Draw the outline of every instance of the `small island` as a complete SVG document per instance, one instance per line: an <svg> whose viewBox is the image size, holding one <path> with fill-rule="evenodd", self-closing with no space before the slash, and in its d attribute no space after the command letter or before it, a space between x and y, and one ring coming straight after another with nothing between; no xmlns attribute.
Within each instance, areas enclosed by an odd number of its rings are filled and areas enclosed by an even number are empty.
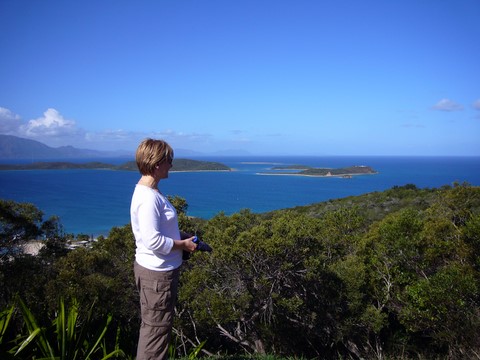
<svg viewBox="0 0 480 360"><path fill-rule="evenodd" d="M35 162L27 164L0 164L0 170L64 170L83 169L106 170L138 171L138 169L135 161L130 161L120 165L116 165L99 162L76 163L70 162ZM231 168L221 163L216 162L192 160L188 159L174 159L172 167L170 171L175 172L186 171L231 171Z"/></svg>
<svg viewBox="0 0 480 360"><path fill-rule="evenodd" d="M264 172L259 174L264 175L294 175L307 176L330 177L337 177L350 178L355 175L378 174L373 168L363 165L358 165L341 168L316 168L308 166L302 165L288 165L286 166L276 166L271 169L275 172Z"/></svg>

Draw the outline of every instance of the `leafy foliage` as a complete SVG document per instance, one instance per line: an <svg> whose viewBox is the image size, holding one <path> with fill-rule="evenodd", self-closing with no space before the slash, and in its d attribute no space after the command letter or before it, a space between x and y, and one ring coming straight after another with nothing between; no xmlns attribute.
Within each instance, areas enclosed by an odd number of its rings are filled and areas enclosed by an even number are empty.
<svg viewBox="0 0 480 360"><path fill-rule="evenodd" d="M189 217L186 199L170 197L179 215L179 224L184 232L198 235L214 248L212 254L196 253L182 267L181 284L171 353L178 356L268 354L287 357L324 358L383 358L387 357L418 358L469 358L480 352L480 342L477 335L480 329L480 188L462 184L433 189L420 189L411 184L379 192L263 214L255 214L246 209L230 216L220 213L208 221ZM111 350L119 340L126 354L133 354L139 325L138 300L133 279L134 240L129 225L112 229L108 237L99 239L92 248L65 251L65 239L56 223L42 222L41 213L33 207L3 202L3 212L2 239L13 239L12 235L21 234L14 241L25 241L31 236L45 235L50 243L37 257L9 251L8 261L0 261L0 277L5 311L0 322L21 333L21 327L8 305L17 292L31 304L30 309L43 323L58 306L59 298L76 299L82 304L96 303L90 318L96 324L111 315L113 324L120 329L120 336L106 336L103 343ZM2 337L1 350L11 333L7 330ZM88 310L81 310L78 315L88 315Z"/></svg>
<svg viewBox="0 0 480 360"><path fill-rule="evenodd" d="M119 356L124 357L123 351L116 345L113 350L108 350L104 341L112 319L111 315L107 316L105 323L101 325L92 320L92 308L87 312L84 319L81 319L77 301L72 302L68 311L63 300L60 301L57 315L54 319L51 327L43 327L38 323L33 314L27 306L21 299L17 298L17 302L22 314L26 330L26 334L24 338L17 338L15 343L19 342L7 352L9 356L13 353L13 357L36 359L34 358L67 360L86 359L106 359Z"/></svg>
<svg viewBox="0 0 480 360"><path fill-rule="evenodd" d="M37 237L41 235L41 222L43 213L32 204L26 203L17 203L12 201L0 200L0 248L2 251L0 255L1 260L16 253L21 252L21 245L23 245L26 239Z"/></svg>

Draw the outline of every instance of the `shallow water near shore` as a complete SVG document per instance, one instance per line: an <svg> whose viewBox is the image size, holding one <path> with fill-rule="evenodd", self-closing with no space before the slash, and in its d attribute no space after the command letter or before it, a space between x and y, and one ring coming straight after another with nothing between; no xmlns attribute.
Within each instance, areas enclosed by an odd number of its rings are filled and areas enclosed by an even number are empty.
<svg viewBox="0 0 480 360"><path fill-rule="evenodd" d="M169 178L160 182L160 190L166 195L177 195L186 199L188 205L188 215L209 219L222 211L229 215L246 208L258 213L304 205L376 191L382 191L392 187L413 184L420 188L431 188L451 185L455 182L466 182L480 187L480 157L336 157L252 157L239 157L207 157L194 159L221 162L235 170L230 172L171 172ZM139 176L138 172L102 170L23 170L19 171L0 171L0 199L34 203L47 216L58 215L66 233L96 235L106 235L113 226L122 226L129 223L129 210L131 194ZM271 172L274 165L297 165L337 168L355 165L371 166L379 174L369 175L358 175L351 178L291 176L267 176L257 174ZM100 159L104 162L121 163L132 159Z"/></svg>

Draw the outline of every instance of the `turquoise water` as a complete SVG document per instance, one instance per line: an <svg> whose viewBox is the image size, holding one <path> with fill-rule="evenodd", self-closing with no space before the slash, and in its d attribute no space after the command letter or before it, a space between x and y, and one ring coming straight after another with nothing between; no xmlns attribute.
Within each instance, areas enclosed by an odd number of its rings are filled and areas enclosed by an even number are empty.
<svg viewBox="0 0 480 360"><path fill-rule="evenodd" d="M171 173L169 178L161 181L160 188L164 194L183 196L189 205L187 214L208 219L222 211L228 215L246 208L258 213L286 208L387 189L397 185L414 184L422 189L450 185L455 181L466 182L480 187L480 157L224 157L210 157L199 160L219 161L235 169L231 172L193 172ZM33 203L44 212L46 218L52 215L58 215L67 233L82 233L92 235L106 234L114 226L123 226L129 222L129 212L130 198L140 174L135 172L100 170L33 170L29 171L0 171L0 198ZM261 172L267 172L276 164L302 164L317 167L341 167L355 165L367 165L379 172L375 175L355 176L351 179L290 176L257 175ZM116 159L117 164L131 159Z"/></svg>

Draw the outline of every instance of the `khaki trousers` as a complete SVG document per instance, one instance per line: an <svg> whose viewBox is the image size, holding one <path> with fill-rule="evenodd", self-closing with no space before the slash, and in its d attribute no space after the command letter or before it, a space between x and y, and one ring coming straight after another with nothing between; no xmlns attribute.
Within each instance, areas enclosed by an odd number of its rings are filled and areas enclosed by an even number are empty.
<svg viewBox="0 0 480 360"><path fill-rule="evenodd" d="M165 272L161 271L152 271L141 266L135 262L134 266L134 270L137 288L140 295L141 322L136 360L160 360L167 359L168 351L173 323L174 309L178 291L179 269Z"/></svg>

